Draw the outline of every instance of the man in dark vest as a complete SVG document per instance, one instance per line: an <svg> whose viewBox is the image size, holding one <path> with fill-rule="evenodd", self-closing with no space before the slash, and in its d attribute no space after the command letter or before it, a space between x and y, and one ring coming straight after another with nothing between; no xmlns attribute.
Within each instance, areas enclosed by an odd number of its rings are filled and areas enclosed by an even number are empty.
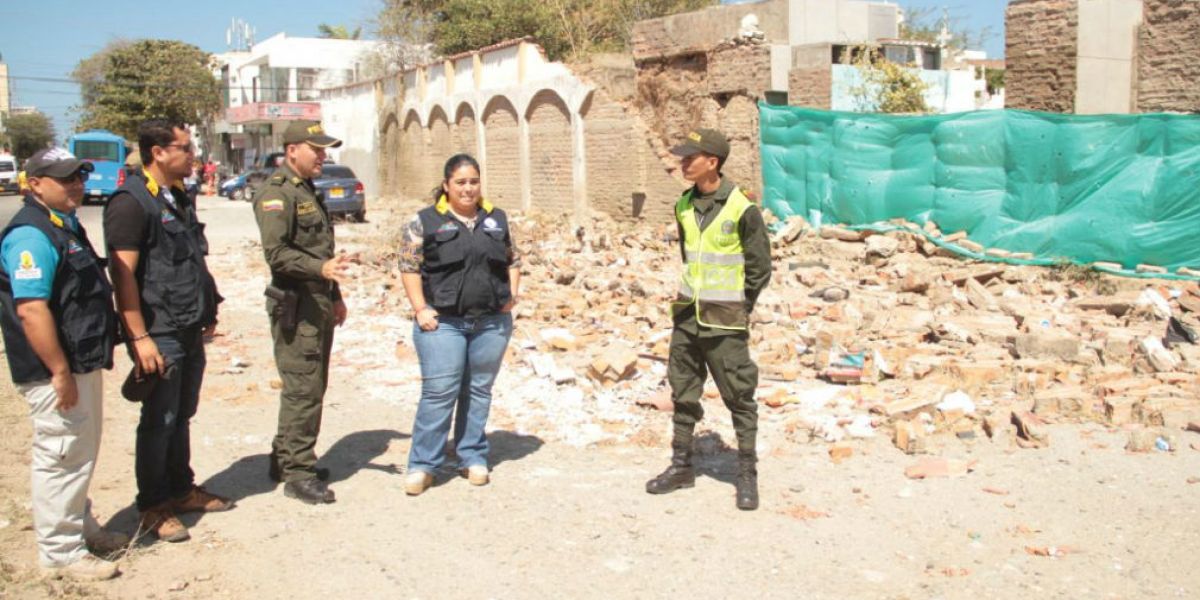
<svg viewBox="0 0 1200 600"><path fill-rule="evenodd" d="M278 427L272 446L268 477L285 482L284 495L311 504L334 503L336 494L325 484L329 472L316 467L315 447L321 423L323 400L326 391L334 327L344 323L347 313L338 282L346 277L347 255L335 256L334 233L325 204L316 192L312 179L320 175L327 148L341 146L341 141L326 134L319 123L311 121L293 121L283 133L285 156L282 164L255 195L254 208L266 260L271 273L267 304L275 352L275 358L282 382Z"/></svg>
<svg viewBox="0 0 1200 600"><path fill-rule="evenodd" d="M196 485L190 463L190 421L197 409L206 362L203 338L215 333L219 295L206 263L208 245L194 207L182 186L182 180L190 173L195 150L185 124L152 119L139 126L138 140L143 169L129 176L105 208L104 225L117 304L129 352L136 368L145 376L158 378L151 395L143 402L136 440L137 502L143 531L152 531L162 540L177 542L191 537L177 514L196 511L216 512L231 509L233 503Z"/></svg>
<svg viewBox="0 0 1200 600"><path fill-rule="evenodd" d="M0 236L0 322L11 375L19 393L28 401L33 425L31 493L39 560L42 568L57 575L87 580L112 579L118 572L116 565L88 554L88 548L101 553L114 552L129 542L127 536L103 531L91 514L88 490L99 448L102 423L102 369L111 369L117 319L112 307L112 290L102 265L75 213L83 198L84 181L94 168L62 149L45 149L33 155L25 165L31 194Z"/></svg>

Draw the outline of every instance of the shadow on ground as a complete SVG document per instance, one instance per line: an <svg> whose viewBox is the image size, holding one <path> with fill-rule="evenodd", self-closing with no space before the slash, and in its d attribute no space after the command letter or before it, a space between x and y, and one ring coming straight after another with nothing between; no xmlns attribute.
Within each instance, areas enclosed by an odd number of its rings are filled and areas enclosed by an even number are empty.
<svg viewBox="0 0 1200 600"><path fill-rule="evenodd" d="M336 441L319 460L317 465L330 469L330 484L348 479L362 469L378 470L397 475L403 472L401 466L394 464L376 464L374 459L385 453L393 440L408 439L410 435L393 430L379 429L351 433ZM268 477L269 454L263 453L240 458L223 470L211 476L201 484L207 491L230 498L237 502L253 496L274 491L278 485ZM136 505L131 504L112 516L105 527L132 534L137 530L139 515ZM187 527L192 527L203 518L203 513L180 514L180 519Z"/></svg>

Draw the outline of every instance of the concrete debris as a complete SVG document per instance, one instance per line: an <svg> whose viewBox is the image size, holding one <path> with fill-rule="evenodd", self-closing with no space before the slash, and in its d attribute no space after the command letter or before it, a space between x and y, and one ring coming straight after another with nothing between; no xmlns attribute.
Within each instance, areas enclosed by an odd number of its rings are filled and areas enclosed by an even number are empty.
<svg viewBox="0 0 1200 600"><path fill-rule="evenodd" d="M1200 330L1200 286L1176 281L1152 283L1094 272L972 261L943 250L929 240L975 250L964 232L942 233L935 223L896 222L888 233L861 231L792 216L776 221L772 241L774 272L751 317L750 345L759 367L760 438L775 447L785 442L847 444L876 434L889 437L901 453L920 454L946 443L999 443L1038 448L1050 443L1046 425L1063 421L1180 428L1200 417L1200 345L1162 343L1164 314ZM515 329L493 403L495 425L580 445L620 440L664 445L670 430L661 412L673 410L665 379L681 260L674 222L629 225L601 215L574 226L553 213L514 214L510 220L522 257L522 294L515 311ZM394 332L412 328L392 247L363 251L365 267L349 287L354 312ZM391 385L419 386L419 374L388 376L384 360L415 366L411 343L406 336L375 363ZM702 400L711 415L722 415L721 398L711 381ZM726 419L709 418L703 423L732 440Z"/></svg>

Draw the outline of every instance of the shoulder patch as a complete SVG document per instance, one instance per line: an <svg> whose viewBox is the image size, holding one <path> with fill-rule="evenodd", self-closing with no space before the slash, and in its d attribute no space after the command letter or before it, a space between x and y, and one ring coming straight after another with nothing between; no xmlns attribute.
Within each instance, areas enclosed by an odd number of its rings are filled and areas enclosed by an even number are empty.
<svg viewBox="0 0 1200 600"><path fill-rule="evenodd" d="M269 178L268 183L271 185L280 186L286 181L286 177L282 174L276 174Z"/></svg>
<svg viewBox="0 0 1200 600"><path fill-rule="evenodd" d="M13 275L13 279L20 280L34 280L41 279L42 275L41 269L36 265L31 252L27 251L22 251L19 256L19 267Z"/></svg>
<svg viewBox="0 0 1200 600"><path fill-rule="evenodd" d="M261 203L262 211L266 212L273 211L282 211L284 208L284 202L280 199L275 199L271 200L266 200Z"/></svg>

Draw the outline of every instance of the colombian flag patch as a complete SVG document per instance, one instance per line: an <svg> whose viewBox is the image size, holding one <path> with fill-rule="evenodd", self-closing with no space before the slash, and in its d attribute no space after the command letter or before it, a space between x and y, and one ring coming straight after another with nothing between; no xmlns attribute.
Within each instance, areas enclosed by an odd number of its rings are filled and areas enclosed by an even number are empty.
<svg viewBox="0 0 1200 600"><path fill-rule="evenodd" d="M282 200L267 200L262 203L262 209L264 212L271 211L282 211L284 207L284 204Z"/></svg>

